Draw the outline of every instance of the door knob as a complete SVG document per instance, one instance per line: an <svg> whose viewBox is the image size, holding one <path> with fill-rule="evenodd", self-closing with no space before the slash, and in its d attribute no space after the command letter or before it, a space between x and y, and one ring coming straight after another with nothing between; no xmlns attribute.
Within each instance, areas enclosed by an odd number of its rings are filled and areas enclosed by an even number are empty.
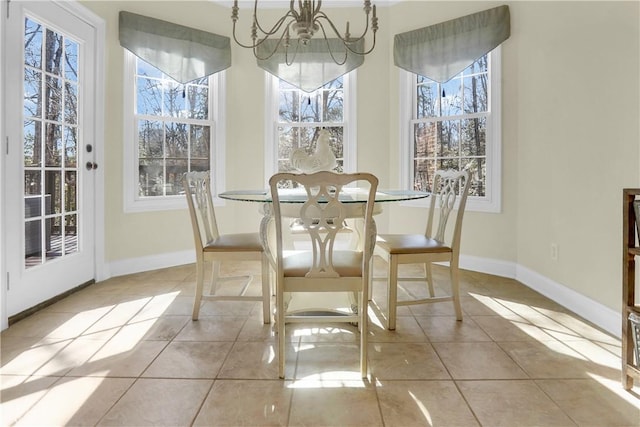
<svg viewBox="0 0 640 427"><path fill-rule="evenodd" d="M93 170L97 169L98 165L94 162L88 161L86 164L86 169L89 170Z"/></svg>

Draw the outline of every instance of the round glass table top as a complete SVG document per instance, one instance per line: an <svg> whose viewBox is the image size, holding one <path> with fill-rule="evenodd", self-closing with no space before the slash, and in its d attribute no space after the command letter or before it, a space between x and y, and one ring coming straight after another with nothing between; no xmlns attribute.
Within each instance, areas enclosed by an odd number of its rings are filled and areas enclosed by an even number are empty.
<svg viewBox="0 0 640 427"><path fill-rule="evenodd" d="M429 197L430 193L426 192L410 190L391 190L379 189L376 193L375 202L392 202L414 200ZM271 203L272 201L269 190L237 190L227 191L219 194L220 198L231 200L251 202ZM302 188L297 188L293 189L283 189L278 192L282 203L304 203L307 199L306 191ZM364 189L354 188L343 188L340 199L344 203L362 203L366 202L368 194Z"/></svg>

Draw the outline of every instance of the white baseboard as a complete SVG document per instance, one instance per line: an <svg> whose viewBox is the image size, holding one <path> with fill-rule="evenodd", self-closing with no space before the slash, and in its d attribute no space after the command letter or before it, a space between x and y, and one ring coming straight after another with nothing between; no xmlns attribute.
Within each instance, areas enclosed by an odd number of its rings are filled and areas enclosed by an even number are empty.
<svg viewBox="0 0 640 427"><path fill-rule="evenodd" d="M113 278L114 277L142 272L152 270L166 268L195 262L195 254L193 250L187 250L178 252L168 253L115 261L109 264L108 270Z"/></svg>
<svg viewBox="0 0 640 427"><path fill-rule="evenodd" d="M510 278L514 279L516 276L517 265L514 263L505 261L465 255L460 255L460 268L463 269Z"/></svg>
<svg viewBox="0 0 640 427"><path fill-rule="evenodd" d="M613 335L620 338L621 334L621 314L575 291L536 272L512 262L472 256L460 255L460 268L514 279L547 297ZM108 269L112 277L187 264L195 262L195 255L192 250L116 261L109 264Z"/></svg>
<svg viewBox="0 0 640 427"><path fill-rule="evenodd" d="M577 314L613 335L619 338L621 337L621 314L618 312L591 299L536 272L525 267L519 265L517 269L516 280L544 295L566 308Z"/></svg>
<svg viewBox="0 0 640 427"><path fill-rule="evenodd" d="M471 256L460 255L460 268L514 279L547 297L618 338L621 338L621 314L567 287L523 266L510 262Z"/></svg>

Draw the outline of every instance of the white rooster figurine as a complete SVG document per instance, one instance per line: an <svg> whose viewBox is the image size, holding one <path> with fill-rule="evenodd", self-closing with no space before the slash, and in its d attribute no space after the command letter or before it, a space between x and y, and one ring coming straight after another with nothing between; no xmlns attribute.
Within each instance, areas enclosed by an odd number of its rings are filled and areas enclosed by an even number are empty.
<svg viewBox="0 0 640 427"><path fill-rule="evenodd" d="M312 154L308 154L304 148L299 148L292 151L290 158L291 165L296 169L304 173L312 173L320 171L328 171L334 169L337 165L335 156L330 146L330 134L328 130L322 129L319 134L316 144L316 151Z"/></svg>

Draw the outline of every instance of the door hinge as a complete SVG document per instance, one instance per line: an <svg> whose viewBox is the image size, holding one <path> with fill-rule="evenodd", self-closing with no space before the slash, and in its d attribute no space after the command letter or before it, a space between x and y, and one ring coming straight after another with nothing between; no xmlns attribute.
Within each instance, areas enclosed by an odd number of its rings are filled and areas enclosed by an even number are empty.
<svg viewBox="0 0 640 427"><path fill-rule="evenodd" d="M7 0L7 4L6 8L7 8L6 14L6 18L9 19L10 17L10 4L12 0Z"/></svg>
<svg viewBox="0 0 640 427"><path fill-rule="evenodd" d="M7 135L6 140L6 155L9 155L9 139Z"/></svg>
<svg viewBox="0 0 640 427"><path fill-rule="evenodd" d="M7 279L7 291L11 290L10 289L10 273L8 272L6 273Z"/></svg>

